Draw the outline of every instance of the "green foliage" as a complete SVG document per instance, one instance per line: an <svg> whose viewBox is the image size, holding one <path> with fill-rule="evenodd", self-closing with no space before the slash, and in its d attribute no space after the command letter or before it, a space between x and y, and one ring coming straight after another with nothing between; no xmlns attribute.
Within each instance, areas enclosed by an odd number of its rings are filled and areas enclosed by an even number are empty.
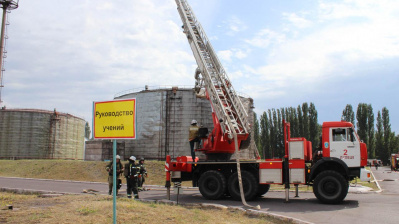
<svg viewBox="0 0 399 224"><path fill-rule="evenodd" d="M357 134L359 135L360 139L367 143L368 139L367 130L368 122L367 117L368 119L368 109L367 104L363 103L359 103L358 107L357 108L356 118L357 120Z"/></svg>
<svg viewBox="0 0 399 224"><path fill-rule="evenodd" d="M368 111L367 114L368 118L366 119L368 120L367 127L368 142L366 143L368 147L368 154L370 158L375 158L375 137L374 118L373 108L372 108L371 104L369 104L367 110Z"/></svg>
<svg viewBox="0 0 399 224"><path fill-rule="evenodd" d="M265 154L270 151L270 143L269 139L270 135L269 122L268 117L266 112L265 112L261 115L260 120L260 137L259 143L260 147L259 147L262 152L263 158L270 156Z"/></svg>
<svg viewBox="0 0 399 224"><path fill-rule="evenodd" d="M257 116L257 115L254 111L254 138L255 144L261 157L262 157L263 153L260 146L260 137L259 122Z"/></svg>
<svg viewBox="0 0 399 224"><path fill-rule="evenodd" d="M355 125L355 115L351 104L347 104L345 108L342 113L342 120L350 122Z"/></svg>
<svg viewBox="0 0 399 224"><path fill-rule="evenodd" d="M387 163L391 154L397 152L399 145L399 136L394 135L396 133L391 131L391 128L389 114L389 110L385 107L380 111L378 111L377 118L376 128L375 133L375 152L376 158L381 159L385 163Z"/></svg>
<svg viewBox="0 0 399 224"><path fill-rule="evenodd" d="M359 135L360 139L364 141L367 145L368 149L368 157L370 158L374 158L375 156L375 147L374 126L374 116L373 109L371 105L372 104L359 103L357 110L356 116L357 120L357 134Z"/></svg>
<svg viewBox="0 0 399 224"><path fill-rule="evenodd" d="M304 103L296 108L293 107L276 109L270 109L262 114L260 117L260 125L259 148L263 153L264 158L272 158L276 157L280 158L283 157L285 153L284 148L284 137L282 121L290 122L291 126L291 137L304 137L308 140L312 141L314 147L319 144L319 136L321 132L321 127L318 123L317 115L317 111L313 103Z"/></svg>
<svg viewBox="0 0 399 224"><path fill-rule="evenodd" d="M383 125L381 113L379 110L377 116L376 130L375 137L376 141L375 146L375 152L376 158L382 158L384 153L383 152L384 144L384 140L383 135L384 137L383 129Z"/></svg>
<svg viewBox="0 0 399 224"><path fill-rule="evenodd" d="M313 149L320 144L320 140L319 136L321 133L321 125L318 124L318 114L314 104L312 103L310 103L309 112L309 139L312 143L313 145Z"/></svg>

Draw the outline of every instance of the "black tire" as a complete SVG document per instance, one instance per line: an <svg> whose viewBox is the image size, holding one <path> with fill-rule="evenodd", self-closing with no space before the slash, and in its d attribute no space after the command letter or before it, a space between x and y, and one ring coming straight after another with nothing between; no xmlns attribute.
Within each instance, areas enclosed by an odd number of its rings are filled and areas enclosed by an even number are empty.
<svg viewBox="0 0 399 224"><path fill-rule="evenodd" d="M270 185L268 184L259 184L258 189L256 196L259 197L260 197L268 192L270 188Z"/></svg>
<svg viewBox="0 0 399 224"><path fill-rule="evenodd" d="M241 173L244 195L246 200L252 200L256 195L258 191L258 185L259 185L254 175L250 172L246 171L242 171ZM231 175L228 181L228 190L230 194L231 197L235 200L241 200L240 190L239 189L238 174L236 171L235 173Z"/></svg>
<svg viewBox="0 0 399 224"><path fill-rule="evenodd" d="M345 198L348 192L349 184L347 180L339 173L335 171L327 170L329 171L324 171L317 175L314 181L313 187L313 191L315 195L322 203L331 204L336 204L342 202Z"/></svg>
<svg viewBox="0 0 399 224"><path fill-rule="evenodd" d="M223 174L218 171L212 170L210 170L202 174L198 182L199 188L200 193L207 199L216 200L220 198L225 194L227 186L226 185L226 179L223 175Z"/></svg>

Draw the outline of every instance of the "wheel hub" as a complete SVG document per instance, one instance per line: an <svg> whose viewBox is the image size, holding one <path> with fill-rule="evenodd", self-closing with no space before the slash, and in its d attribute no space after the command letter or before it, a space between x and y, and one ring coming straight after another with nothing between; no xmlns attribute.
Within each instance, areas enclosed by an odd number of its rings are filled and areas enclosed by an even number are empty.
<svg viewBox="0 0 399 224"><path fill-rule="evenodd" d="M333 195L338 191L338 187L337 183L336 183L333 181L326 181L323 185L323 189L325 193L329 195Z"/></svg>

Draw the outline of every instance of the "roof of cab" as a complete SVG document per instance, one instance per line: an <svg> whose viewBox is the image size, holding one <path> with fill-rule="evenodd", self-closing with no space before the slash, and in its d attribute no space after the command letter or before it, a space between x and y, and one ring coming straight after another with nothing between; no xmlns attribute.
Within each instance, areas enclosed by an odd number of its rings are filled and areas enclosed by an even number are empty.
<svg viewBox="0 0 399 224"><path fill-rule="evenodd" d="M351 127L354 125L350 122L344 121L334 121L330 122L323 122L322 128L326 127Z"/></svg>

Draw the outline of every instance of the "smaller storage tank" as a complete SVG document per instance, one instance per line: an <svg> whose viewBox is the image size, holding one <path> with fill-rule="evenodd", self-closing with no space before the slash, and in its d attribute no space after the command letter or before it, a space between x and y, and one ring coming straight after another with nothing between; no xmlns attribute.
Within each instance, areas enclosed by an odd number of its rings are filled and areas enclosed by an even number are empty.
<svg viewBox="0 0 399 224"><path fill-rule="evenodd" d="M70 114L54 111L31 109L6 109L4 106L0 111L0 158L13 159L77 159L81 160L84 159L85 126L86 121Z"/></svg>

